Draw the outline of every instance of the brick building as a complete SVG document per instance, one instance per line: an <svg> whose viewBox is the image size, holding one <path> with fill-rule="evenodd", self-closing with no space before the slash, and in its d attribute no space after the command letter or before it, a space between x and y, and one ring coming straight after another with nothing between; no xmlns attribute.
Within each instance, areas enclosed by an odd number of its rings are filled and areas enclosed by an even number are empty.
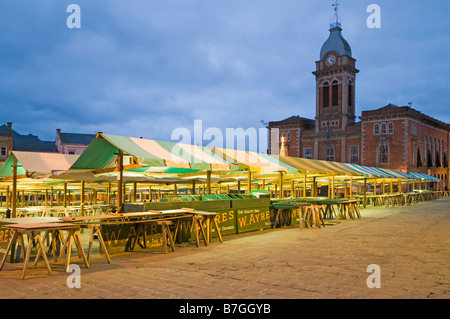
<svg viewBox="0 0 450 319"><path fill-rule="evenodd" d="M365 111L357 118L355 111L355 100L356 76L359 71L356 67L356 61L352 56L351 47L342 35L342 30L336 10L336 14L331 24L329 37L322 46L319 59L316 63L316 69L313 73L316 81L316 115L313 120L296 115L280 121L272 121L268 123L269 137L269 153L280 154L280 139L284 136L284 155L349 163L396 169L406 172L419 172L439 177L442 181L442 187L448 187L449 173L448 163L449 149L450 125L421 113L410 106L397 106L392 104L373 110Z"/></svg>

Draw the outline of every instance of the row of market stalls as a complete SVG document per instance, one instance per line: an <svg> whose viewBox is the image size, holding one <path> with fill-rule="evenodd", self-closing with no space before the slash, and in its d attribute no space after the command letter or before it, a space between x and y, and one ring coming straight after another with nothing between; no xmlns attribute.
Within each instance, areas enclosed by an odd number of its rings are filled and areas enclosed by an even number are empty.
<svg viewBox="0 0 450 319"><path fill-rule="evenodd" d="M369 195L408 191L427 188L426 183L440 180L428 175L351 164L257 153L248 151L215 148L104 134L99 133L82 155L74 155L12 151L0 170L0 204L10 210L14 218L18 207L35 204L48 206L59 205L67 205L72 202L83 204L87 201L94 203L98 201L116 206L118 211L124 211L124 202L177 200L177 196L201 194L207 196L236 193L249 193L256 190L263 190L275 198L317 196L321 195L330 198L341 196L351 199L355 194Z"/></svg>

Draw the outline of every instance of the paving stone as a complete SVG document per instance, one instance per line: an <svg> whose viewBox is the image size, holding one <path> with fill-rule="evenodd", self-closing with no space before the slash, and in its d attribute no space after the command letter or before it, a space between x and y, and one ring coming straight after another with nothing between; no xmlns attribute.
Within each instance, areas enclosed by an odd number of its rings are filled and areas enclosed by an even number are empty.
<svg viewBox="0 0 450 319"><path fill-rule="evenodd" d="M112 264L106 264L104 256L96 254L92 256L90 269L81 267L81 288L68 288L66 282L70 273L65 273L62 264L52 264L53 275L47 275L41 263L36 267L30 266L27 272L27 280L20 280L21 264L6 264L0 275L0 299L36 298L57 299L148 299L165 298L182 299L186 298L199 299L209 298L234 299L300 299L305 298L348 299L411 298L450 299L450 238L450 198L422 203L410 207L376 208L372 207L360 210L363 218L359 220L347 220L335 225L319 229L301 229L293 227L229 236L225 236L222 244L216 241L207 246L180 245L175 252L164 254L158 249L138 249L134 252L112 254ZM369 264L380 265L381 288L368 289L366 280L371 274L366 270Z"/></svg>

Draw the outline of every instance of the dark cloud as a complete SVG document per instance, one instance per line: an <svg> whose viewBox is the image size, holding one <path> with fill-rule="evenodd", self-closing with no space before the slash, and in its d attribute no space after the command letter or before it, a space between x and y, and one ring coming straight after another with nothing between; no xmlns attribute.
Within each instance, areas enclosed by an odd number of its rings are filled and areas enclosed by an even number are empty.
<svg viewBox="0 0 450 319"><path fill-rule="evenodd" d="M105 133L169 140L173 129L180 127L192 128L194 119L202 119L204 128L261 127L261 121L279 120L295 115L314 118L315 109L315 80L312 74L321 46L328 36L328 26L332 16L331 1L308 1L288 0L276 1L136 0L132 1L80 0L70 1L52 0L4 0L0 12L0 100L3 122L12 121L19 132L36 134L42 139L54 139L56 127L68 132ZM450 7L447 1L434 1L433 5L406 1L377 1L382 10L382 29L369 29L366 25L368 1L341 0L341 17L344 36L350 44L360 72L357 81L357 111L376 108L390 103L405 105L411 101L418 110L447 122L448 91L447 87L449 42L447 13ZM66 28L67 5L73 2L79 4L82 11L82 28L78 30Z"/></svg>

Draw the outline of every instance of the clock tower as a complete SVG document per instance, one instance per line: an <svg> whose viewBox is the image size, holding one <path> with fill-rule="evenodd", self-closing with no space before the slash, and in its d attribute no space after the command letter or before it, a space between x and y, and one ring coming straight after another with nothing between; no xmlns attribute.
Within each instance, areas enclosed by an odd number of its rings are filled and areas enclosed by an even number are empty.
<svg viewBox="0 0 450 319"><path fill-rule="evenodd" d="M320 58L316 63L316 71L313 72L316 78L316 113L315 122L316 134L322 131L337 130L345 130L347 125L354 123L355 119L355 86L356 74L360 71L355 68L356 61L352 56L350 45L343 37L341 33L342 29L337 10L338 3L333 4L335 13L330 25L330 33L328 38L323 45L320 52Z"/></svg>

